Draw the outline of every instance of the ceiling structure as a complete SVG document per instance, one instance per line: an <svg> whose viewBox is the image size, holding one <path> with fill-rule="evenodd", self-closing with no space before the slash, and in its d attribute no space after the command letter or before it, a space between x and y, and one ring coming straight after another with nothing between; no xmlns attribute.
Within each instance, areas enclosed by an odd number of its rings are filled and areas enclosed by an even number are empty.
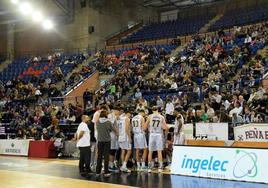
<svg viewBox="0 0 268 188"><path fill-rule="evenodd" d="M37 0L39 1L33 0L26 0L30 2L36 6L34 7L40 7L41 9L48 10L47 15L53 15L56 22L61 23L66 23L71 22L74 18L74 0ZM213 3L220 1L225 1L223 0L132 0L142 6L150 8L155 8L161 11L166 11L170 10L188 8L194 6L201 5L205 5ZM18 15L13 5L10 0L0 0L0 25L11 23L18 23L26 19ZM99 0L90 0L93 2L102 2ZM21 3L25 0L20 0Z"/></svg>
<svg viewBox="0 0 268 188"><path fill-rule="evenodd" d="M33 0L27 0L27 2L30 2L35 7L39 9L47 15L49 15L54 18L52 19L55 21L59 23L67 23L72 21L74 17L74 0L37 0L39 1ZM12 4L10 0L0 0L0 25L13 23L15 24L22 21L26 20L22 15L21 17L19 13L18 15L18 11L15 7L14 4ZM24 2L24 0L22 0L18 2Z"/></svg>
<svg viewBox="0 0 268 188"><path fill-rule="evenodd" d="M150 7L157 8L163 10L172 10L176 9L187 8L193 6L200 5L204 5L214 3L220 1L224 1L222 0L139 0L139 3L146 7Z"/></svg>

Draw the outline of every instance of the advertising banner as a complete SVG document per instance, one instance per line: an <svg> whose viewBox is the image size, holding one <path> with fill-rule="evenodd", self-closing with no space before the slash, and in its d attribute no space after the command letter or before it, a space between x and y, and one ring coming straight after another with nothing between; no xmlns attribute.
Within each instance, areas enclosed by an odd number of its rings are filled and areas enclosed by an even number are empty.
<svg viewBox="0 0 268 188"><path fill-rule="evenodd" d="M268 142L268 124L245 124L247 125L243 125L235 127L234 128L234 132L235 140L238 141L246 141L263 142Z"/></svg>
<svg viewBox="0 0 268 188"><path fill-rule="evenodd" d="M9 155L15 155L24 156L28 156L29 142L29 140L13 140L9 139L11 140L0 140L0 154Z"/></svg>
<svg viewBox="0 0 268 188"><path fill-rule="evenodd" d="M174 146L172 162L171 170L172 174L184 175L191 176L202 177L206 177L218 179L222 179L242 181L255 182L268 183L268 175L267 171L268 163L268 150L266 149L225 148L215 147L206 147L184 146Z"/></svg>
<svg viewBox="0 0 268 188"><path fill-rule="evenodd" d="M223 140L227 141L228 139L228 123L196 123L196 137L208 136L207 137L208 139L217 140Z"/></svg>

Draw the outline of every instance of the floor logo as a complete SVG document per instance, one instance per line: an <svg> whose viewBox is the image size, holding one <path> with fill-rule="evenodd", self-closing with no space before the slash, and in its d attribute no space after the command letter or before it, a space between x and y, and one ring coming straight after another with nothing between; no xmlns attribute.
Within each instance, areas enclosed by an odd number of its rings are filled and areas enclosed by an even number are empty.
<svg viewBox="0 0 268 188"><path fill-rule="evenodd" d="M247 152L243 150L236 150L236 153L238 158L234 166L233 171L233 176L239 179L242 178L246 177L250 177L253 178L257 176L258 172L257 160L257 156L255 153L251 152Z"/></svg>

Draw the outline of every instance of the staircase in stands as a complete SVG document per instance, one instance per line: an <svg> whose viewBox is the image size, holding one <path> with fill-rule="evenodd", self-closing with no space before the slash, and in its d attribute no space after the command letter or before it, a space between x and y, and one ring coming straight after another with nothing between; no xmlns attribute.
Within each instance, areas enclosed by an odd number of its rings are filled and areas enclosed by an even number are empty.
<svg viewBox="0 0 268 188"><path fill-rule="evenodd" d="M133 26L129 28L124 28L117 33L112 35L113 36L108 37L107 41L106 39L106 44L107 46L111 46L116 45L120 43L121 39L125 38L130 35L139 30L143 27L143 22L140 22L138 23Z"/></svg>
<svg viewBox="0 0 268 188"><path fill-rule="evenodd" d="M211 25L212 25L220 19L223 15L224 14L219 14L217 15L206 24L199 30L199 33L203 33L207 32Z"/></svg>
<svg viewBox="0 0 268 188"><path fill-rule="evenodd" d="M159 63L155 65L155 66L144 78L144 79L148 79L154 77L155 77L155 76L158 71L162 66L163 61L160 61ZM123 96L122 96L121 100L123 103L127 103L130 96L134 94L134 88L131 88L128 94L127 94ZM173 57L173 56L177 55L177 53L184 49L185 46L180 46L178 47L172 51L170 55L169 56L169 57Z"/></svg>
<svg viewBox="0 0 268 188"><path fill-rule="evenodd" d="M2 63L1 62L0 68L0 72L2 72L5 68L9 67L7 66L13 62L11 60L7 60L5 61Z"/></svg>

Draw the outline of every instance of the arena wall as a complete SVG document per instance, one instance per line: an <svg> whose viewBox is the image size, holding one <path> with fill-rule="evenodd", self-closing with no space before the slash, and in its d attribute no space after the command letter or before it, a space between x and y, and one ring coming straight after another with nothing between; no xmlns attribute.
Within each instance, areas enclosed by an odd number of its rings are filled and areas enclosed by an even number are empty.
<svg viewBox="0 0 268 188"><path fill-rule="evenodd" d="M73 22L69 23L70 24L57 25L55 32L47 32L33 24L21 23L16 26L15 41L15 52L16 56L29 53L40 54L47 52L52 49L60 49L70 51L75 51L84 49L88 49L92 51L103 48L105 44L105 39L107 36L119 31L122 28L127 26L129 22L134 23L144 19L148 19L151 17L157 17L158 13L154 10L140 6L132 1L124 0L117 0L109 1L99 0L97 1L87 1L87 6L81 9L80 1L75 1L75 14ZM94 32L89 35L88 29L89 25L94 27ZM51 9L57 10L51 1Z"/></svg>
<svg viewBox="0 0 268 188"><path fill-rule="evenodd" d="M97 91L95 90L99 88L99 73L97 70L92 76L88 78L79 86L71 92L64 97L64 104L67 105L70 103L74 105L79 104L83 106L84 106L83 99L83 94L86 90L87 89L91 91Z"/></svg>

